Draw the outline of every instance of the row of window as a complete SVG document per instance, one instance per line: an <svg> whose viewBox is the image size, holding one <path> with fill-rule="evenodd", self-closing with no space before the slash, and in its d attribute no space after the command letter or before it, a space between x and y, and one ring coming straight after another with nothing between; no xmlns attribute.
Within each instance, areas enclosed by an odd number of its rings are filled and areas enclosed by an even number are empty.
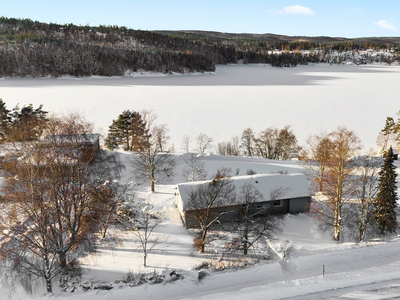
<svg viewBox="0 0 400 300"><path fill-rule="evenodd" d="M279 207L283 205L283 200L276 200L272 201L272 207ZM270 208L271 204L269 203L265 203L267 204L257 205L256 208L259 209L266 209Z"/></svg>
<svg viewBox="0 0 400 300"><path fill-rule="evenodd" d="M283 206L283 200L276 200L260 205L257 205L256 208L257 210L266 209L270 208L271 206L271 202L272 202L272 207L278 207ZM227 213L229 211L223 210L219 211L216 212L219 214ZM247 205L242 205L242 207L245 207Z"/></svg>

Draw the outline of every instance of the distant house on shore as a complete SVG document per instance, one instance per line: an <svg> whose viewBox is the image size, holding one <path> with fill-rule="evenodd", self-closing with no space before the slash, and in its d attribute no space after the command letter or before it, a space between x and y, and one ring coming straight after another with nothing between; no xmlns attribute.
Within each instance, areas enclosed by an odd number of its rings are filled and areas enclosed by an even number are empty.
<svg viewBox="0 0 400 300"><path fill-rule="evenodd" d="M392 148L393 154L393 160L398 160L399 152L397 148L393 148L391 145L390 148ZM384 149L380 151L380 154L383 156L381 157L385 157L386 154L389 150L389 148L385 149L387 150Z"/></svg>
<svg viewBox="0 0 400 300"><path fill-rule="evenodd" d="M398 149L393 148L393 158L394 160L398 160L399 153Z"/></svg>
<svg viewBox="0 0 400 300"><path fill-rule="evenodd" d="M91 134L69 134L51 135L47 136L43 139L44 143L48 143L49 145L54 146L60 147L66 149L80 149L80 156L83 162L88 163L93 163L96 157L100 152L100 145L99 140L101 135L97 133Z"/></svg>
<svg viewBox="0 0 400 300"><path fill-rule="evenodd" d="M65 159L66 164L75 163L69 158L73 158L75 159L79 157L81 162L90 164L95 162L96 157L100 152L100 143L99 145L100 134L93 134L49 135L38 141L6 143L0 146L0 166L6 158L9 159L20 159L29 157L35 150L38 147L42 149L57 149L57 151L51 151L52 155L56 155L60 158Z"/></svg>
<svg viewBox="0 0 400 300"><path fill-rule="evenodd" d="M260 174L245 176L230 177L232 183L236 188L236 194L239 194L241 187L247 184L251 184L260 192L261 196L256 202L246 204L242 198L237 196L235 199L228 203L218 203L211 208L211 214L216 217L222 213L229 213L229 221L233 216L240 220L243 209L246 205L251 205L250 210L254 212L258 211L268 213L279 214L308 212L313 193L310 185L304 174L284 174L274 173L272 174ZM176 198L178 209L186 228L191 228L196 226L196 222L193 217L196 212L193 208L191 201L190 194L202 185L209 185L213 183L209 179L208 181L188 182L177 185ZM228 221L221 217L220 221ZM225 179L216 179L220 181Z"/></svg>

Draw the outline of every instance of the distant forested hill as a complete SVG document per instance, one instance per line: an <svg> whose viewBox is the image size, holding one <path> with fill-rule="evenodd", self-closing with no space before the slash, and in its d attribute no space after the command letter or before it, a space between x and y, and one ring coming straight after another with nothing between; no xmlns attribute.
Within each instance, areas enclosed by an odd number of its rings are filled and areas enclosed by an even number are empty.
<svg viewBox="0 0 400 300"><path fill-rule="evenodd" d="M237 34L197 31L150 31L136 30L115 26L77 26L73 24L49 24L31 20L0 17L0 77L34 77L71 75L80 77L93 75L108 76L123 75L128 71L134 72L140 70L168 73L176 72L180 73L214 71L216 64L236 63L241 59L245 63L267 63L277 67L289 67L301 64L324 62L335 63L350 61L358 64L376 62L384 62L391 63L399 60L399 50L400 38L371 38L353 39L322 37L293 37L269 34Z"/></svg>

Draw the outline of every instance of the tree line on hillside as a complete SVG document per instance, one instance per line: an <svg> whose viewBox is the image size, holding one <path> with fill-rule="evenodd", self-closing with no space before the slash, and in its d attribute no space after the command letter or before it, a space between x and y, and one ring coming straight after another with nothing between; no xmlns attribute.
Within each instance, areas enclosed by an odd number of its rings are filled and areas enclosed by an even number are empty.
<svg viewBox="0 0 400 300"><path fill-rule="evenodd" d="M216 64L237 63L240 58L245 63L265 63L277 67L290 67L312 63L341 63L344 59L336 59L336 55L332 58L333 51L341 51L369 49L398 49L398 45L386 43L372 42L357 43L353 42L321 43L302 41L268 41L261 37L245 38L217 37L192 34L166 33L129 29L125 27L111 26L102 26L94 27L69 24L61 25L52 23L48 24L30 20L0 17L0 77L24 77L28 76L39 77L52 76L57 77L65 75L80 76L98 75L103 76L121 76L130 71L144 70L165 73L175 72L180 73L214 71ZM391 63L399 57L380 56L379 61ZM366 59L353 62L360 63L370 63L369 55L364 55ZM284 51L280 53L271 53L276 49ZM301 50L311 50L303 54Z"/></svg>

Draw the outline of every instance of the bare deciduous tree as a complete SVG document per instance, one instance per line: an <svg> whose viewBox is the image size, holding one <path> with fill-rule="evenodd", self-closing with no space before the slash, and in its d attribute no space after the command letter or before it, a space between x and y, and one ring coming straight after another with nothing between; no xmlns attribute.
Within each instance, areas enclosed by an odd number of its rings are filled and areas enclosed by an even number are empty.
<svg viewBox="0 0 400 300"><path fill-rule="evenodd" d="M170 138L168 135L168 133L169 129L168 129L166 124L162 124L160 125L155 125L152 131L152 134L155 136L157 145L159 148L162 153L165 149L162 148L167 144L167 142Z"/></svg>
<svg viewBox="0 0 400 300"><path fill-rule="evenodd" d="M234 156L238 156L240 155L239 142L239 137L237 136L234 137L230 140L232 141L219 143L218 142L217 149L218 154L225 155Z"/></svg>
<svg viewBox="0 0 400 300"><path fill-rule="evenodd" d="M334 239L339 242L343 218L350 210L349 200L355 195L355 188L351 181L351 176L355 171L352 159L361 148L361 143L359 138L352 132L343 127L339 127L337 130L329 134L329 138L331 142L332 149L331 149L326 171L326 178L323 189L328 200L322 202L315 206L313 210L318 215L322 225L329 227L333 227L334 231Z"/></svg>
<svg viewBox="0 0 400 300"><path fill-rule="evenodd" d="M201 158L198 154L192 153L190 153L188 158L186 159L185 160L185 166L182 173L183 177L185 181L194 181L205 180L208 174L207 173L204 168L204 162L202 162Z"/></svg>
<svg viewBox="0 0 400 300"><path fill-rule="evenodd" d="M2 240L0 247L3 259L15 270L40 277L45 279L48 293L52 291L51 280L69 265L73 265L77 257L82 241L89 241L95 237L91 234L97 231L94 227L88 211L96 187L91 180L90 165L94 161L93 152L81 148L81 140L91 130L92 124L85 122L79 115L71 115L61 118L52 117L43 130L47 135L44 140L28 142L18 144L18 149L14 152L19 158L11 157L3 165L6 179L3 189L3 213L0 220Z"/></svg>
<svg viewBox="0 0 400 300"><path fill-rule="evenodd" d="M251 184L246 184L240 188L239 198L241 198L240 203L242 203L242 209L240 219L228 225L233 226L232 230L236 235L230 246L232 246L243 251L243 255L247 255L250 248L254 247L257 242L261 239L272 239L281 231L278 217L270 214L268 206L261 209L255 210L253 206L255 203L263 201L273 201L280 198L285 194L286 190L282 188L277 189L271 192L269 199L264 199L263 195Z"/></svg>
<svg viewBox="0 0 400 300"><path fill-rule="evenodd" d="M151 192L155 192L155 183L167 183L171 181L174 175L175 161L174 157L168 153L160 153L149 148L147 150L136 155L134 157L132 161L132 165L135 171L135 177L140 181L146 178L150 181Z"/></svg>
<svg viewBox="0 0 400 300"><path fill-rule="evenodd" d="M375 157L371 155L357 157L353 161L354 166L357 168L357 174L353 176L355 177L356 196L359 205L357 222L358 224L358 241L360 242L364 240L367 232L374 222L374 201L378 190L379 178L378 174L384 158L379 157Z"/></svg>
<svg viewBox="0 0 400 300"><path fill-rule="evenodd" d="M158 134L158 128L155 124L156 116L150 112L142 111L143 118L146 123L146 131L149 133L146 137L145 145L139 153L132 158L132 165L135 171L135 177L139 180L143 180L143 178L147 178L150 182L152 192L155 192L155 182L166 183L170 181L174 175L175 159L170 153L161 151L162 145L159 143L167 140L165 137L160 140ZM165 127L163 127L163 135L167 132Z"/></svg>
<svg viewBox="0 0 400 300"><path fill-rule="evenodd" d="M124 230L130 227L129 222L129 212L126 211L126 204L129 203L129 199L133 199L131 184L123 184L115 180L107 180L93 192L93 200L89 208L93 213L92 218L96 220L98 224L100 236L104 239L110 226L115 226Z"/></svg>
<svg viewBox="0 0 400 300"><path fill-rule="evenodd" d="M280 159L287 160L295 157L300 149L297 144L297 139L292 131L289 126L285 126L283 129L279 130L276 128L270 127L260 133L257 137L253 139L254 143L254 150L257 156L264 157L270 159Z"/></svg>
<svg viewBox="0 0 400 300"><path fill-rule="evenodd" d="M192 140L191 139L188 135L185 135L182 140L181 147L181 148L185 153L189 153L190 147L189 147Z"/></svg>
<svg viewBox="0 0 400 300"><path fill-rule="evenodd" d="M255 143L254 149L257 155L258 156L273 159L275 158L275 150L279 135L278 129L270 127L268 129L264 130L259 134L257 138L254 138L254 145Z"/></svg>
<svg viewBox="0 0 400 300"><path fill-rule="evenodd" d="M200 133L197 137L196 139L198 147L198 151L202 154L206 152L206 150L212 147L212 143L214 140L209 136L203 133Z"/></svg>
<svg viewBox="0 0 400 300"><path fill-rule="evenodd" d="M254 137L254 131L250 128L248 128L244 130L241 137L241 147L243 150L245 156L247 156L252 157L254 152L253 145Z"/></svg>
<svg viewBox="0 0 400 300"><path fill-rule="evenodd" d="M330 157L332 149L332 142L330 139L328 134L324 133L318 135L310 136L307 140L307 146L303 149L301 157L306 161L307 165L305 166L307 173L313 180L316 183L317 187L315 190L323 191L324 182L326 178L326 171Z"/></svg>
<svg viewBox="0 0 400 300"><path fill-rule="evenodd" d="M188 192L189 199L188 208L194 211L193 216L197 223L198 231L198 235L195 239L195 248L201 252L204 252L206 243L208 243L207 238L207 233L212 225L219 222L219 219L227 212L218 212L213 209L222 206L226 206L235 201L236 194L235 193L235 187L232 183L230 176L231 170L225 168L219 170L212 181L200 185L195 189L193 189Z"/></svg>
<svg viewBox="0 0 400 300"><path fill-rule="evenodd" d="M162 223L164 219L164 215L162 211L155 209L154 205L148 203L144 203L136 207L132 217L131 222L134 227L134 234L138 237L143 253L143 266L147 266L147 258L149 253L158 245L164 241L158 237L154 237L154 230Z"/></svg>

